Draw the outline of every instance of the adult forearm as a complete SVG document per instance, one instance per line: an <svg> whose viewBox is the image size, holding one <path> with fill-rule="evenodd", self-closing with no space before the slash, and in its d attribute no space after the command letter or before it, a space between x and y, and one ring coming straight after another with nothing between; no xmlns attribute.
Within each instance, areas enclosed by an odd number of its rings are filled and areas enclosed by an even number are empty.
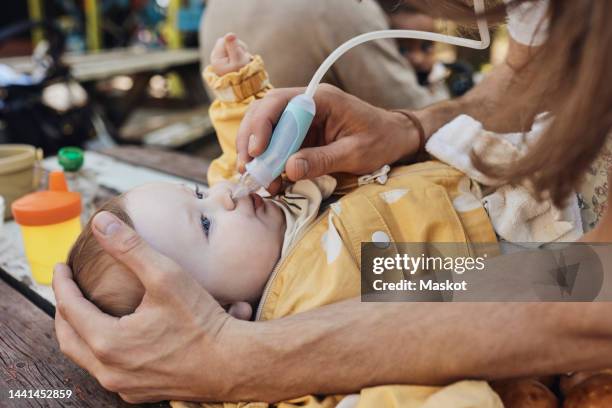
<svg viewBox="0 0 612 408"><path fill-rule="evenodd" d="M612 315L607 304L569 304L473 303L451 304L413 303L361 303L356 299L287 318L263 323L242 322L236 327L233 345L236 355L236 373L231 399L274 401L311 393L341 393L354 392L364 387L383 384L442 384L465 378L493 379L529 375L551 374L568 371L601 368L612 364Z"/></svg>

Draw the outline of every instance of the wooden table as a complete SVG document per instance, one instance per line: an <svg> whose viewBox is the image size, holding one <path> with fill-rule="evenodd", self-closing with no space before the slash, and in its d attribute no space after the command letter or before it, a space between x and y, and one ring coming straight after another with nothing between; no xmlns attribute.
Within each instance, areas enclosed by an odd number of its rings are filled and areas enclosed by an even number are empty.
<svg viewBox="0 0 612 408"><path fill-rule="evenodd" d="M125 48L95 53L77 54L68 54L61 60L71 67L72 75L80 82L87 82L108 79L120 75L132 75L147 71L164 71L173 67L194 64L199 64L199 52L196 48L190 49L164 50L153 50L138 48ZM0 58L0 64L5 64L22 73L30 73L33 68L31 57L24 57Z"/></svg>
<svg viewBox="0 0 612 408"><path fill-rule="evenodd" d="M18 226L11 222L4 225L4 231L0 240L0 407L126 407L131 405L123 403L118 396L104 390L95 379L67 359L59 350L54 331L53 320L55 300L51 288L34 282L24 255ZM85 168L97 175L97 179L105 192L123 192L137 185L152 181L163 181L192 184L196 182L204 185L208 162L178 153L132 147L110 149L104 154L86 151ZM37 390L73 390L72 398L67 399L9 399L11 390ZM55 157L44 161L44 168L48 170L56 169ZM154 407L168 407L165 403L142 406Z"/></svg>
<svg viewBox="0 0 612 408"><path fill-rule="evenodd" d="M0 407L124 407L135 406L123 402L118 396L103 389L96 380L65 357L60 351L55 337L53 319L24 296L4 281L0 280ZM72 394L70 398L62 399L10 398L10 390L14 392L24 390L71 390ZM140 405L150 407L167 407L166 403Z"/></svg>

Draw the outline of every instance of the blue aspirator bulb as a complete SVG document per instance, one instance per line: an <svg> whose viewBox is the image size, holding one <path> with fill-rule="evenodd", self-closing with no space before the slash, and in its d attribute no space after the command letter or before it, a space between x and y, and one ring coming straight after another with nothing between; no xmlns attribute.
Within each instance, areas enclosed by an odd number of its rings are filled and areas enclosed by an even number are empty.
<svg viewBox="0 0 612 408"><path fill-rule="evenodd" d="M299 149L310 127L316 111L315 103L312 97L305 94L300 94L292 99L285 109L273 131L270 142L264 153L246 164L246 171L241 178L238 189L232 194L236 198L245 195L262 187L267 188L283 171L288 158Z"/></svg>

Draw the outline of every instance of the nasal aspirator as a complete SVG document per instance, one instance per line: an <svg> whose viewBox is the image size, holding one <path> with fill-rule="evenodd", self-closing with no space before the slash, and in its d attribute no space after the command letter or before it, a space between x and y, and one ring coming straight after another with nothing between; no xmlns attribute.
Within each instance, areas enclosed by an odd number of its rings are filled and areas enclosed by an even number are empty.
<svg viewBox="0 0 612 408"><path fill-rule="evenodd" d="M349 50L368 41L393 38L402 38L435 41L476 49L487 49L491 43L486 18L478 18L478 25L480 36L480 41L434 33L412 30L385 30L366 33L353 38L344 43L328 56L316 72L308 86L306 92L295 97L289 102L274 129L268 147L262 154L246 164L246 170L232 194L233 199L240 198L260 189L261 187L266 188L282 173L288 158L299 149L311 125L316 112L316 106L313 98L317 87L325 74L336 61ZM477 16L482 16L485 10L483 0L474 0L474 8Z"/></svg>

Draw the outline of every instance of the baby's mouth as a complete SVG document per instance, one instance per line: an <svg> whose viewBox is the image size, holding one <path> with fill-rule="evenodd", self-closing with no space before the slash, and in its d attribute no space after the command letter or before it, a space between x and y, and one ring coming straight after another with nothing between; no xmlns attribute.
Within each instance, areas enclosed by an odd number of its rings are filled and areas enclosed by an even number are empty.
<svg viewBox="0 0 612 408"><path fill-rule="evenodd" d="M264 203L262 197L255 193L248 194L251 199L253 204L254 209L256 210L260 207L264 205Z"/></svg>

